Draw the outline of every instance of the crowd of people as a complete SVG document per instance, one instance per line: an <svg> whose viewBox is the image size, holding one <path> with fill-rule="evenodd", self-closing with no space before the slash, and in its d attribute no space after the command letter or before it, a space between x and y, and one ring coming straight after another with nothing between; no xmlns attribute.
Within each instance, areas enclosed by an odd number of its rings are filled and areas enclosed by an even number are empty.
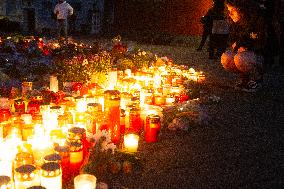
<svg viewBox="0 0 284 189"><path fill-rule="evenodd" d="M220 61L225 70L237 74L239 78L236 83L235 88L248 92L255 92L262 88L263 82L263 76L266 71L272 67L277 67L283 71L284 66L283 61L283 32L284 0L213 0L213 5L201 19L204 28L201 42L196 51L201 51L209 35L208 49L209 59L216 59L220 58Z"/></svg>

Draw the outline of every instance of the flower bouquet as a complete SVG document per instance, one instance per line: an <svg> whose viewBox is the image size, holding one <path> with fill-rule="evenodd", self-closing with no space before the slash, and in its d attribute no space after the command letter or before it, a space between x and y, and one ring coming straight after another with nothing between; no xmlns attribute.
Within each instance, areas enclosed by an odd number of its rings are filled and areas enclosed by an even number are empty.
<svg viewBox="0 0 284 189"><path fill-rule="evenodd" d="M119 149L115 144L111 142L111 138L109 133L105 129L93 135L88 137L93 145L90 150L89 156L86 161L86 163L82 167L80 172L85 173L96 175L99 180L106 182L111 182L112 178L119 176L129 175L135 171L140 170L142 163L141 159L137 157L137 155L124 152Z"/></svg>

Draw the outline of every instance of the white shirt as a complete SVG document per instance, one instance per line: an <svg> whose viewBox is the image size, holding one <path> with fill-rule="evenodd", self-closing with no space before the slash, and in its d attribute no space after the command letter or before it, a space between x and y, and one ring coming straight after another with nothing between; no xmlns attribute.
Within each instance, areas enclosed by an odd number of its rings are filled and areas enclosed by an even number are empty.
<svg viewBox="0 0 284 189"><path fill-rule="evenodd" d="M54 11L54 12L57 16L57 19L66 19L73 14L73 9L65 0L63 3L59 4L59 3L55 6Z"/></svg>

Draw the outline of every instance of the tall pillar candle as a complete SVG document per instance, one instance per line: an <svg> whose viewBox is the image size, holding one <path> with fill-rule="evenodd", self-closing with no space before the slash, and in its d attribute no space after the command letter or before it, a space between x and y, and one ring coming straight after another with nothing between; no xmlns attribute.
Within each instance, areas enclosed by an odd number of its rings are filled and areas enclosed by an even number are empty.
<svg viewBox="0 0 284 189"><path fill-rule="evenodd" d="M58 81L56 76L52 75L50 77L50 91L52 91L56 93L57 91L58 93Z"/></svg>
<svg viewBox="0 0 284 189"><path fill-rule="evenodd" d="M118 143L120 140L120 92L116 90L108 90L104 92L104 106L105 110L104 112L107 118L108 122L109 131L111 135L112 140L114 143Z"/></svg>

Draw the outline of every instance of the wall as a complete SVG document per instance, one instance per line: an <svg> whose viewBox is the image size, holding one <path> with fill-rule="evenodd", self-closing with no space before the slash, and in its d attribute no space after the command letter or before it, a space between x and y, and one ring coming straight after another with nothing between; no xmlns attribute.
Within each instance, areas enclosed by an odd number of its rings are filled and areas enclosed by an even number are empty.
<svg viewBox="0 0 284 189"><path fill-rule="evenodd" d="M156 32L177 34L182 35L200 35L202 32L202 26L200 22L200 17L205 14L208 9L212 6L212 0L116 0L115 19L115 30L119 32L124 32L149 31Z"/></svg>

